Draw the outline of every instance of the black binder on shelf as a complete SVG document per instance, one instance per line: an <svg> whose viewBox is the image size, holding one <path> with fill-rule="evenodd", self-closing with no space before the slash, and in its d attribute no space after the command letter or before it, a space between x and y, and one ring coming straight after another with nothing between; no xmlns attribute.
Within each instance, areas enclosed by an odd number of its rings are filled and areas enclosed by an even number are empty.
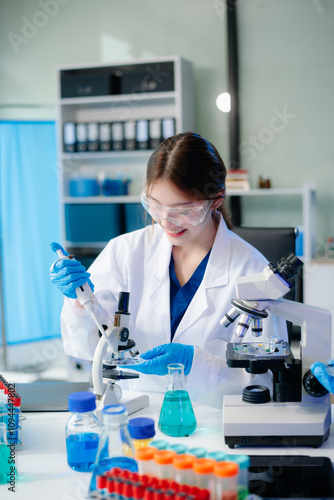
<svg viewBox="0 0 334 500"><path fill-rule="evenodd" d="M88 149L88 145L87 124L85 123L77 123L76 126L76 143L77 151L80 152L86 152Z"/></svg>
<svg viewBox="0 0 334 500"><path fill-rule="evenodd" d="M156 149L161 142L162 140L162 135L161 120L159 119L153 119L149 121L149 133L150 149Z"/></svg>
<svg viewBox="0 0 334 500"><path fill-rule="evenodd" d="M88 151L93 152L95 152L99 150L99 127L98 123L92 122L91 122L87 124L87 137Z"/></svg>
<svg viewBox="0 0 334 500"><path fill-rule="evenodd" d="M124 122L124 139L125 149L128 150L135 150L136 148L136 122L132 120L131 120Z"/></svg>
<svg viewBox="0 0 334 500"><path fill-rule="evenodd" d="M162 136L163 140L167 139L167 138L172 136L175 135L176 131L175 126L175 119L173 118L164 118L162 121Z"/></svg>
<svg viewBox="0 0 334 500"><path fill-rule="evenodd" d="M115 151L119 151L124 149L124 127L122 122L114 122L112 123L111 124L111 137L112 149Z"/></svg>
<svg viewBox="0 0 334 500"><path fill-rule="evenodd" d="M64 152L71 153L75 152L76 150L76 127L74 122L65 122L63 128L63 148Z"/></svg>
<svg viewBox="0 0 334 500"><path fill-rule="evenodd" d="M137 149L142 150L147 150L149 147L149 124L148 120L144 119L136 121L136 135Z"/></svg>
<svg viewBox="0 0 334 500"><path fill-rule="evenodd" d="M109 123L99 123L98 130L99 150L102 151L110 151L111 149L111 124Z"/></svg>

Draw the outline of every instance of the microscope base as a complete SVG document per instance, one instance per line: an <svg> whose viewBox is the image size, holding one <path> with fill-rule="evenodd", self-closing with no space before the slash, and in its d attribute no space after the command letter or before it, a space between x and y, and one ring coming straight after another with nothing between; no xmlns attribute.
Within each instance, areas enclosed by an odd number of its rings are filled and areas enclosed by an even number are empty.
<svg viewBox="0 0 334 500"><path fill-rule="evenodd" d="M294 447L299 446L320 447L328 437L331 423L331 405L324 403L300 403L294 402L284 403L270 402L262 404L252 404L244 402L240 396L224 396L223 413L223 432L226 444L231 448L235 446L283 446Z"/></svg>
<svg viewBox="0 0 334 500"><path fill-rule="evenodd" d="M119 386L115 384L111 389L107 387L104 394L101 399L96 401L96 415L100 418L103 408L110 405L121 404L127 407L128 415L130 415L134 413L149 406L149 395L140 395L131 391L122 391Z"/></svg>

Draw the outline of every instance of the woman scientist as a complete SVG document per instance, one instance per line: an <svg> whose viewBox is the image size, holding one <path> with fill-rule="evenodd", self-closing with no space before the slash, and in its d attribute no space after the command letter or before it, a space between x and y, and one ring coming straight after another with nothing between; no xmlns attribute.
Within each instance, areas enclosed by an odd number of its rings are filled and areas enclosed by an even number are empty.
<svg viewBox="0 0 334 500"><path fill-rule="evenodd" d="M75 289L91 278L97 300L95 312L101 323L111 325L117 308L119 291L130 291L130 337L134 339L144 363L131 367L141 372L140 377L122 384L123 388L144 391L166 391L167 365L174 362L184 363L187 379L187 389L192 399L221 408L223 394L238 394L246 384L264 382L242 370L228 368L226 364L226 341L233 341L233 325L226 330L219 321L231 307L231 301L235 295L235 278L242 276L262 272L267 262L263 255L231 231L231 225L224 206L226 168L216 148L198 134L187 132L165 139L153 153L148 162L145 189L141 196L141 202L156 224L112 239L90 267L89 272L76 260L59 260L51 274L51 279L66 296L61 316L61 328L65 352L77 358L92 359L99 337L95 323L75 299ZM280 318L271 316L264 321L264 336L272 335L287 339L286 322Z"/></svg>

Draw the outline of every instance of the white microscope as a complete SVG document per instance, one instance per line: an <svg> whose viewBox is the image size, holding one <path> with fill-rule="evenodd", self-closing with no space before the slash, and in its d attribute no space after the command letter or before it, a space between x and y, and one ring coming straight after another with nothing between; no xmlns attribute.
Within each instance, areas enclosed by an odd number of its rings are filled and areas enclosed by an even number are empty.
<svg viewBox="0 0 334 500"><path fill-rule="evenodd" d="M124 368L129 365L142 362L138 355L140 355L133 340L129 338L129 322L130 314L128 310L130 296L129 292L120 292L119 296L118 309L115 313L113 328L102 327L110 342L108 342L106 336L101 333L101 337L97 345L94 355L92 367L92 379L94 392L96 396L96 409L97 413L101 412L103 407L120 402L126 406L129 415L146 407L150 404L148 395L141 395L134 398L127 398L122 393L122 389L115 381L137 378L140 376L133 371L125 371Z"/></svg>
<svg viewBox="0 0 334 500"><path fill-rule="evenodd" d="M96 396L96 411L98 415L105 406L116 404L120 402L126 406L129 415L146 407L150 404L148 395L141 395L134 398L123 395L121 387L116 382L117 380L137 378L140 375L132 371L125 371L124 368L128 365L142 362L138 355L139 353L133 340L129 338L129 322L130 314L128 309L130 296L129 292L120 292L118 305L118 309L114 315L113 327L109 327L100 323L94 311L94 306L95 296L88 282L74 290L80 303L90 315L96 325L101 336L96 348L94 355L92 367L92 378L94 393ZM60 248L57 251L58 258L51 267L51 270L58 260L69 259L74 259L73 255L65 255Z"/></svg>
<svg viewBox="0 0 334 500"><path fill-rule="evenodd" d="M292 288L289 282L303 263L292 253L280 260L276 266L270 263L266 266L262 273L238 278L236 282L236 299L232 300L233 308L221 319L221 324L226 327L238 318L238 324L235 332L240 338L240 342L227 344L227 366L243 368L248 372L253 374L264 373L269 369L273 375L272 395L267 387L260 385L248 386L243 391L243 395L225 395L223 403L223 431L226 443L231 449L235 446L303 446L320 447L329 436L331 421L330 396L325 388L319 383L310 370L311 364L317 360L326 364L331 354L331 316L330 311L281 298ZM250 325L253 337L259 337L262 333L262 323L269 312L301 326L300 359L295 359L288 343L278 339L266 338L261 342L242 342Z"/></svg>

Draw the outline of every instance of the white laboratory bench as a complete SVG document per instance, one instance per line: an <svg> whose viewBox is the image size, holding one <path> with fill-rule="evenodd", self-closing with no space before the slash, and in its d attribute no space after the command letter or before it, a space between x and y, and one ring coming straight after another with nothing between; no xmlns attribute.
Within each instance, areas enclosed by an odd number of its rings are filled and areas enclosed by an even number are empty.
<svg viewBox="0 0 334 500"><path fill-rule="evenodd" d="M66 455L65 432L65 426L70 414L66 412L48 412L32 413L24 413L23 428L23 449L16 452L16 464L19 476L16 482L15 493L8 491L8 485L0 485L0 496L1 500L13 499L18 500L79 500L84 499L87 494L90 474L73 471L67 464ZM334 463L334 427L333 422L329 439L320 447L315 449L306 447L298 448L270 448L263 447L230 449L224 442L222 431L222 414L220 410L193 403L198 425L196 430L190 437L176 438L168 438L157 429L155 439L163 439L173 443L181 443L191 447L200 446L210 451L221 450L230 454L269 455L283 456L300 455L327 457ZM150 406L131 416L148 416L158 421L161 406L163 398L163 394L150 394ZM332 404L332 422L334 414Z"/></svg>

